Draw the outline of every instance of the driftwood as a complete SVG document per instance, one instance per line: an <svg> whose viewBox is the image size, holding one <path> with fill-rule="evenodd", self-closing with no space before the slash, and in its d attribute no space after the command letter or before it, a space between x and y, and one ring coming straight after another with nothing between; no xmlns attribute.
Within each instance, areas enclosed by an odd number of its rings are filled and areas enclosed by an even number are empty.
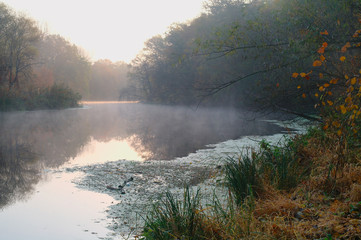
<svg viewBox="0 0 361 240"><path fill-rule="evenodd" d="M114 187L109 185L105 187L108 189L111 190L116 190L121 192L121 194L125 194L124 188L128 182L130 182L134 180L133 177L128 178L130 179L124 181L123 184L119 185L117 186L119 187Z"/></svg>

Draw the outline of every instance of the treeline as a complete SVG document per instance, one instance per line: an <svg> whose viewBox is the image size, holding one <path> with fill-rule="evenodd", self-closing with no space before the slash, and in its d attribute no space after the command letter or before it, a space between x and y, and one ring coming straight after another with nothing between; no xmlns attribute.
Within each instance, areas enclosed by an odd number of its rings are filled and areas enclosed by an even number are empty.
<svg viewBox="0 0 361 240"><path fill-rule="evenodd" d="M337 59L344 43L348 42L359 25L356 15L360 7L360 1L354 0L347 1L335 0L275 0L271 1L211 0L205 3L204 14L188 23L175 24L170 27L168 32L161 36L156 36L147 41L144 49L133 62L132 80L137 84L137 89L145 101L172 104L197 104L201 101L210 104L223 104L264 109L286 109L298 112L312 111L317 100L314 91L324 80L318 78L319 73L326 73L325 69L318 66L310 72L304 73L308 80L292 78L292 73L308 68L318 56L318 49L327 39L329 56Z"/></svg>
<svg viewBox="0 0 361 240"><path fill-rule="evenodd" d="M21 14L15 12L4 4L0 4L0 109L4 110L19 109L60 108L77 106L78 102L82 97L86 100L118 100L121 93L124 100L129 96L124 94L126 88L130 88L127 76L128 70L128 64L122 62L114 63L104 59L93 63L86 57L83 50L58 35L51 35L41 30L35 21Z"/></svg>

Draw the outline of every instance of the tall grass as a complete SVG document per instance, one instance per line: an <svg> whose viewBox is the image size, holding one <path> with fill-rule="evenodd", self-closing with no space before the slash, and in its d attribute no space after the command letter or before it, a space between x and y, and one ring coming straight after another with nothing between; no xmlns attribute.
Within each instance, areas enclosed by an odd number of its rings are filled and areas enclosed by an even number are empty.
<svg viewBox="0 0 361 240"><path fill-rule="evenodd" d="M154 239L158 240L179 239L206 239L202 227L202 220L200 198L200 192L198 189L194 195L187 186L184 191L183 200L178 200L169 192L166 193L164 198L158 204L154 204L150 213L146 217L143 235L144 239L150 240Z"/></svg>
<svg viewBox="0 0 361 240"><path fill-rule="evenodd" d="M290 190L296 187L301 180L309 173L310 165L302 166L302 161L297 155L298 146L293 141L289 141L281 147L271 145L265 141L261 141L259 151L251 154L246 153L242 153L239 158L228 158L225 168L225 177L226 183L230 190L238 206L242 205L244 199L250 196L251 191L256 197L262 194L265 185L268 185L280 190Z"/></svg>
<svg viewBox="0 0 361 240"><path fill-rule="evenodd" d="M229 157L225 166L225 176L227 185L231 191L236 201L237 205L241 205L246 197L253 191L257 194L262 190L262 183L261 183L257 164L256 159L252 159L248 155L244 155L238 159Z"/></svg>

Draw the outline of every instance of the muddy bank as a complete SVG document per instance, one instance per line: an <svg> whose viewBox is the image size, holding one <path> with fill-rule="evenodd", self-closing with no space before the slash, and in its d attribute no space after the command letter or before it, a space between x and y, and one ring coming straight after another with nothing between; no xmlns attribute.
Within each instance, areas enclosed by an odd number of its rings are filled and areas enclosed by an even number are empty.
<svg viewBox="0 0 361 240"><path fill-rule="evenodd" d="M194 189L201 188L201 193L206 201L211 200L214 193L219 197L225 196L226 192L223 184L222 169L227 157L238 156L240 152L249 150L251 148L257 148L259 141L265 139L272 144L278 144L284 137L284 135L291 132L286 132L269 136L251 136L245 137L235 140L230 140L216 144L208 145L206 149L202 149L190 154L186 157L165 161L158 161L154 160L145 162L122 160L101 164L79 167L68 168L64 171L71 172L77 171L85 173L85 177L73 180L79 187L102 193L106 193L114 198L114 201L107 211L108 217L112 222L107 225L113 232L109 239L131 239L142 230L143 223L143 219L152 202L158 201L161 195L167 191L170 191L176 194L182 194L185 185L191 185ZM305 127L294 123L290 125L285 126L301 132ZM284 123L277 123L285 127Z"/></svg>

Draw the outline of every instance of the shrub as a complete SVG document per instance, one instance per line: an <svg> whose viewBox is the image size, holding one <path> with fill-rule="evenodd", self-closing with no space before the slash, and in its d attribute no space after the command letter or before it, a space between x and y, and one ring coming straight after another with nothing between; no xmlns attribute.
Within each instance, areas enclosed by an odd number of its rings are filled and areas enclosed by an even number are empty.
<svg viewBox="0 0 361 240"><path fill-rule="evenodd" d="M49 88L37 89L20 90L15 89L9 90L5 87L0 87L0 111L23 110L48 109L60 109L73 107L77 107L79 106L78 102L80 101L81 97L78 93L73 92L70 88L63 85L58 85L56 84Z"/></svg>

